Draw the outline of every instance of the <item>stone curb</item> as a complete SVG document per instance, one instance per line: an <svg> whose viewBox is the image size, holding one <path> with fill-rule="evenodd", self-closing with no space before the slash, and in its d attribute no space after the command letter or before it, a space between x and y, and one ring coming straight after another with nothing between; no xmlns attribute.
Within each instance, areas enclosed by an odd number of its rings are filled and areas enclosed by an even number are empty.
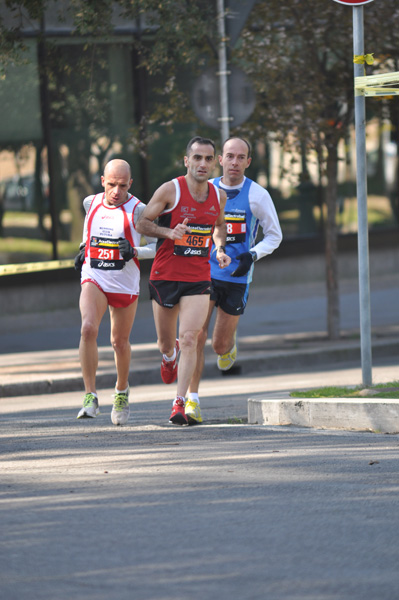
<svg viewBox="0 0 399 600"><path fill-rule="evenodd" d="M248 423L273 426L285 426L289 425L322 429L336 429L352 431L367 431L388 434L397 434L399 430L399 400L362 398L357 400L337 398L314 398L308 399L304 398L282 399L250 399L248 401Z"/></svg>

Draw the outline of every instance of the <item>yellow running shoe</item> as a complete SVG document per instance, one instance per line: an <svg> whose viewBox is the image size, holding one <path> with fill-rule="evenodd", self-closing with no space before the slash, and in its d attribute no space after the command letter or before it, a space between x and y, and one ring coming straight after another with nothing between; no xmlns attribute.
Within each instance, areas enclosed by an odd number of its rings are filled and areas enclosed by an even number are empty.
<svg viewBox="0 0 399 600"><path fill-rule="evenodd" d="M185 413L188 420L189 425L193 425L197 424L202 423L201 409L199 403L192 399L188 399L185 404Z"/></svg>
<svg viewBox="0 0 399 600"><path fill-rule="evenodd" d="M236 360L237 356L237 347L235 342L233 348L227 353L222 355L218 355L217 361L217 365L220 371L228 371L234 364Z"/></svg>

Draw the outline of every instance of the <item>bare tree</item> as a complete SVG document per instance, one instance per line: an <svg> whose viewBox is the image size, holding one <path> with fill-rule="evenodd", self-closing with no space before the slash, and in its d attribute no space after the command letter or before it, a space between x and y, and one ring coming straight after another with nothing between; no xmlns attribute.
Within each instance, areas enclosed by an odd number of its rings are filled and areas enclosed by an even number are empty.
<svg viewBox="0 0 399 600"><path fill-rule="evenodd" d="M337 237L336 215L337 201L338 147L340 141L346 137L353 122L353 55L352 10L331 0L288 0L283 3L279 0L260 0L253 11L236 58L250 75L258 93L257 109L246 129L255 132L263 138L272 131L284 145L316 150L320 162L321 173L328 179L325 195L327 214L325 222L326 273L328 308L327 328L330 339L338 339L340 330ZM366 5L366 40L375 38L375 29L385 30L388 24L391 31L389 46L392 52L395 47L393 42L396 32L392 19L399 23L398 11L393 0L388 0L389 6ZM374 22L374 29L367 32L367 22ZM387 39L381 49L387 49ZM382 68L380 60L376 68Z"/></svg>

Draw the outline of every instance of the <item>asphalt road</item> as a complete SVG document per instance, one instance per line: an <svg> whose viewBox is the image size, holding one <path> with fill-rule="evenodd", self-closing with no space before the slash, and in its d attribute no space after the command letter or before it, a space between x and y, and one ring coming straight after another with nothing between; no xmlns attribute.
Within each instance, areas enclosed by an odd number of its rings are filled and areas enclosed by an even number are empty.
<svg viewBox="0 0 399 600"><path fill-rule="evenodd" d="M101 415L94 420L76 420L82 392L0 399L0 407L0 520L0 597L5 600L66 600L75 599L106 600L243 600L394 600L399 584L397 531L399 500L398 436L245 425L247 395L283 394L288 388L314 387L338 377L343 383L352 382L358 366L336 369L225 379L223 387L219 381L203 381L201 399L205 421L202 426L183 428L167 425L171 404L170 386L160 385L134 387L131 422L123 429L112 426L110 419L112 389L100 390ZM391 380L397 365L376 367L379 380Z"/></svg>
<svg viewBox="0 0 399 600"><path fill-rule="evenodd" d="M359 363L284 372L204 380L200 390L205 424L198 427L176 428L167 424L174 388L163 385L132 385L132 417L127 427L115 428L110 421L112 389L100 389L101 415L94 420L75 419L82 400L82 392L0 398L0 597L5 600L87 600L265 600L394 600L399 584L397 531L399 500L399 436L376 434L247 425L247 397L285 397L288 391L331 384L354 385L360 380ZM326 305L322 284L276 288L252 287L248 310L239 324L246 336L324 330ZM79 313L75 310L1 320L0 347L3 353L45 349L76 348L79 336ZM372 293L372 322L381 326L398 325L398 277L381 281ZM342 328L359 327L356 285L350 281L341 291ZM135 343L155 340L150 303L142 301L131 340ZM374 378L381 383L398 379L397 356L374 362ZM107 322L103 324L100 345L108 344Z"/></svg>

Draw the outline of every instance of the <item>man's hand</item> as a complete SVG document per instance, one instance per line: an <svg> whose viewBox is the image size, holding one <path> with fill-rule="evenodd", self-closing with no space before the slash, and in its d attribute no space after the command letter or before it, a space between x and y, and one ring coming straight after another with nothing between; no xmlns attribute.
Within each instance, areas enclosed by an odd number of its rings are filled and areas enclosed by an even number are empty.
<svg viewBox="0 0 399 600"><path fill-rule="evenodd" d="M176 225L175 228L170 230L170 233L169 238L173 240L178 239L182 239L185 234L187 233L191 233L191 228L187 225L188 221L187 217L183 222Z"/></svg>
<svg viewBox="0 0 399 600"><path fill-rule="evenodd" d="M221 246L217 248L216 258L219 264L219 267L223 269L224 268L228 266L231 262L231 257L226 254L223 246Z"/></svg>
<svg viewBox="0 0 399 600"><path fill-rule="evenodd" d="M237 268L230 274L235 277L240 277L246 274L250 269L254 261L251 252L245 252L238 255L237 258L239 261Z"/></svg>
<svg viewBox="0 0 399 600"><path fill-rule="evenodd" d="M80 251L78 255L77 254L74 260L74 267L76 271L81 272L83 263L85 259L85 244L82 244L84 245L80 247Z"/></svg>
<svg viewBox="0 0 399 600"><path fill-rule="evenodd" d="M137 250L133 247L131 245L127 239L125 238L119 238L118 241L118 245L119 251L126 262L137 256Z"/></svg>

